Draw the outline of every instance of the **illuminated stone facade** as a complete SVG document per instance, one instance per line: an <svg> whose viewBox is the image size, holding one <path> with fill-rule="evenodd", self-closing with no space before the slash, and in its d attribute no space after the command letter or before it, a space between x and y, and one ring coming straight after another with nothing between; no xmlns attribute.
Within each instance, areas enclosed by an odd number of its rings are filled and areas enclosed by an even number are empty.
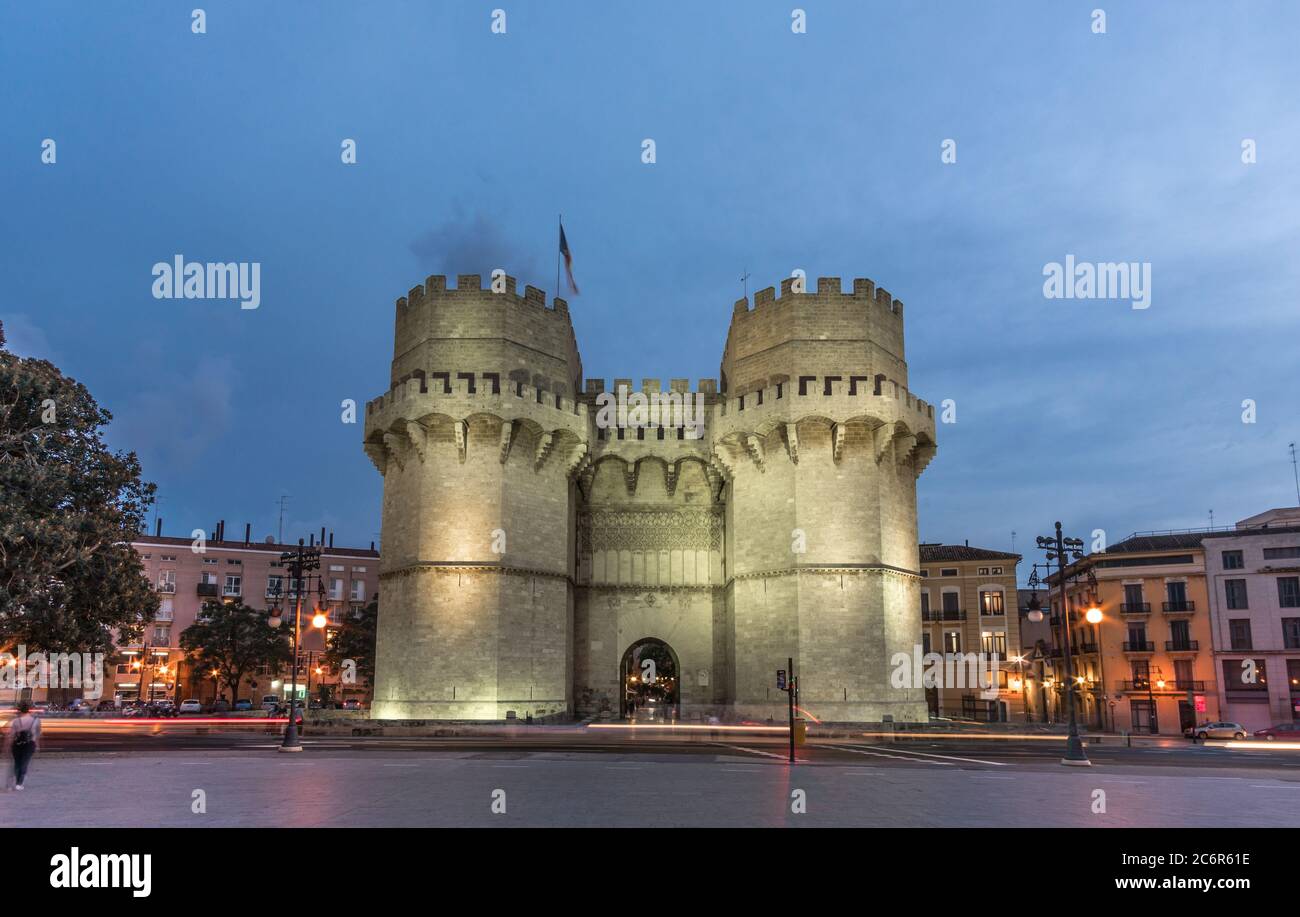
<svg viewBox="0 0 1300 917"><path fill-rule="evenodd" d="M460 276L455 289L435 275L398 302L390 389L366 406L365 450L385 478L379 634L374 715L386 719L501 719L509 715L618 715L624 711L627 654L644 641L663 641L674 660L674 713L684 716L783 717L787 699L775 686L776 671L794 657L802 707L823 721L925 720L923 689L890 687L890 657L920 644L915 480L935 453L934 408L909 392L903 352L903 304L865 279L842 292L838 278L821 278L810 292L793 279L736 303L717 381L630 381L583 380L567 304L529 286L521 297L509 276L485 290L478 276ZM699 428L637 413L641 395L673 394L703 408ZM620 426L606 402L612 394L633 407Z"/></svg>

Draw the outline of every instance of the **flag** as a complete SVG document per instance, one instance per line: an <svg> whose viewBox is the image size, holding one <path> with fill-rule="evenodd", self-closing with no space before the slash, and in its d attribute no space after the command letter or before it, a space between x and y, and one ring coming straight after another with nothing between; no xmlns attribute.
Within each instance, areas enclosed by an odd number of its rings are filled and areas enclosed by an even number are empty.
<svg viewBox="0 0 1300 917"><path fill-rule="evenodd" d="M571 288L573 295L578 295L579 291L572 273L572 258L562 224L560 226L559 249L560 254L563 258L569 287Z"/></svg>

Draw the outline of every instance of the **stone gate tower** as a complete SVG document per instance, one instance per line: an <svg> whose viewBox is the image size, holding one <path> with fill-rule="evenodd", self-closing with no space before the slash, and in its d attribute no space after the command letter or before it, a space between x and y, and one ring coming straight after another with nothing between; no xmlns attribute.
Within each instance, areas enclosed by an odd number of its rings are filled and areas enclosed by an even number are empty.
<svg viewBox="0 0 1300 917"><path fill-rule="evenodd" d="M508 710L554 713L572 709L572 625L574 550L574 503L569 464L583 458L588 425L585 407L574 403L570 386L582 371L567 307L560 299L548 309L542 291L530 287L519 297L514 278L505 277L500 293L481 289L479 275L459 276L456 290L448 289L443 276L432 276L397 302L390 391L367 406L365 449L384 477L381 579L383 606L378 630L374 716L391 719L502 719Z"/></svg>
<svg viewBox="0 0 1300 917"><path fill-rule="evenodd" d="M791 280L736 303L723 355L721 380L640 380L585 380L565 303L529 286L521 298L508 277L497 291L481 290L478 276L461 276L454 291L437 275L398 301L390 391L366 406L365 448L384 478L381 592L374 716L387 719L499 719L514 713L621 715L644 646L672 669L665 691L679 717L784 717L785 697L775 687L775 672L794 656L804 709L822 721L923 721L926 713L922 689L890 686L891 657L921 643L915 481L935 452L933 408L910 393L903 346L903 304L865 278L843 291L837 278L823 278L807 293ZM632 410L611 428L600 408L612 394L619 399L689 398L703 410L698 437L652 412L649 421Z"/></svg>

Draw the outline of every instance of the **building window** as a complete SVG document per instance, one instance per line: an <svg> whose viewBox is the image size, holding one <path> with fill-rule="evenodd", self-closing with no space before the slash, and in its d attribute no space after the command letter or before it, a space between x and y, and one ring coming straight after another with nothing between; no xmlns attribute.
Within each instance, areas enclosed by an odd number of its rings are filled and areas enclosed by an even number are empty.
<svg viewBox="0 0 1300 917"><path fill-rule="evenodd" d="M1250 623L1250 619L1229 619L1230 646L1233 651L1253 649Z"/></svg>
<svg viewBox="0 0 1300 917"><path fill-rule="evenodd" d="M989 575L989 567L982 567L978 569L978 575L985 576Z"/></svg>
<svg viewBox="0 0 1300 917"><path fill-rule="evenodd" d="M945 653L961 653L961 636L959 631L945 631L944 636L944 649Z"/></svg>
<svg viewBox="0 0 1300 917"><path fill-rule="evenodd" d="M955 577L959 575L959 572L957 568L941 568L940 575L944 577Z"/></svg>
<svg viewBox="0 0 1300 917"><path fill-rule="evenodd" d="M354 601L364 601L366 596L365 581L360 579L353 579L351 582L351 589L350 598Z"/></svg>
<svg viewBox="0 0 1300 917"><path fill-rule="evenodd" d="M269 575L266 593L268 597L277 597L283 594L283 577L279 575Z"/></svg>
<svg viewBox="0 0 1300 917"><path fill-rule="evenodd" d="M162 570L159 575L159 592L166 594L174 594L176 590L176 579L174 570Z"/></svg>
<svg viewBox="0 0 1300 917"><path fill-rule="evenodd" d="M1244 558L1242 550L1228 550L1221 553L1223 569L1244 569Z"/></svg>
<svg viewBox="0 0 1300 917"><path fill-rule="evenodd" d="M1154 703L1146 699L1130 699L1130 712L1133 731L1145 731L1155 733L1158 728L1155 719Z"/></svg>
<svg viewBox="0 0 1300 917"><path fill-rule="evenodd" d="M1002 631L987 631L982 633L982 651L986 656L990 656L996 653L1000 658L1006 658L1006 634Z"/></svg>
<svg viewBox="0 0 1300 917"><path fill-rule="evenodd" d="M161 598L159 608L155 616L155 621L169 622L173 620L174 614L174 601L171 597Z"/></svg>
<svg viewBox="0 0 1300 917"><path fill-rule="evenodd" d="M343 591L344 587L342 578L330 578L329 599L333 601L342 601L344 595Z"/></svg>
<svg viewBox="0 0 1300 917"><path fill-rule="evenodd" d="M1289 547L1263 548L1263 556L1265 560L1300 558L1300 546L1287 546Z"/></svg>
<svg viewBox="0 0 1300 917"><path fill-rule="evenodd" d="M999 566L996 566L991 568L992 575L1003 575L1003 567Z"/></svg>
<svg viewBox="0 0 1300 917"><path fill-rule="evenodd" d="M225 583L223 593L225 596L238 597L241 595L242 576L237 574L227 574L225 577Z"/></svg>
<svg viewBox="0 0 1300 917"><path fill-rule="evenodd" d="M928 630L922 633L922 643L923 655L931 653L931 639Z"/></svg>
<svg viewBox="0 0 1300 917"><path fill-rule="evenodd" d="M156 645L160 644L165 645L169 643L169 628L162 626L153 628L152 643Z"/></svg>
<svg viewBox="0 0 1300 917"><path fill-rule="evenodd" d="M1300 649L1300 618L1282 618L1282 626L1284 647L1288 649Z"/></svg>
<svg viewBox="0 0 1300 917"><path fill-rule="evenodd" d="M920 593L922 617L923 621L929 619L930 609L929 592L924 590Z"/></svg>
<svg viewBox="0 0 1300 917"><path fill-rule="evenodd" d="M1243 693L1257 697L1267 702L1267 685L1266 660L1258 659L1236 660L1226 659L1222 660L1222 669L1224 686L1230 699L1234 693Z"/></svg>
<svg viewBox="0 0 1300 917"><path fill-rule="evenodd" d="M206 558L202 560L204 565L217 565L217 559L212 559Z"/></svg>
<svg viewBox="0 0 1300 917"><path fill-rule="evenodd" d="M1278 577L1277 584L1280 606L1286 608L1293 608L1300 607L1300 577Z"/></svg>
<svg viewBox="0 0 1300 917"><path fill-rule="evenodd" d="M1227 608L1233 610L1242 610L1248 608L1246 585L1246 579L1229 579L1224 581Z"/></svg>
<svg viewBox="0 0 1300 917"><path fill-rule="evenodd" d="M919 574L924 578L929 578L929 569L922 569Z"/></svg>
<svg viewBox="0 0 1300 917"><path fill-rule="evenodd" d="M1002 591L981 591L980 596L981 614L995 616L1004 614L1004 597Z"/></svg>

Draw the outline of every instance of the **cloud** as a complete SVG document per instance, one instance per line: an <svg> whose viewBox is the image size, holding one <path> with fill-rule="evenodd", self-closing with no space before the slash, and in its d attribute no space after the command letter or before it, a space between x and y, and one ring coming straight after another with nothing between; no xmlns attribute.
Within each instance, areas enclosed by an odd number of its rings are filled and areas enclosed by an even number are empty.
<svg viewBox="0 0 1300 917"><path fill-rule="evenodd" d="M189 373L170 372L158 377L155 385L132 396L116 414L114 426L121 426L117 439L140 454L144 462L173 472L192 465L231 428L236 375L230 357L203 356Z"/></svg>
<svg viewBox="0 0 1300 917"><path fill-rule="evenodd" d="M60 361L58 353L50 346L47 336L25 313L8 313L0 316L0 322L3 326L6 342L3 348L21 357L47 360L58 365Z"/></svg>
<svg viewBox="0 0 1300 917"><path fill-rule="evenodd" d="M480 274L486 280L495 269L502 269L526 283L537 283L541 273L536 253L528 253L516 242L508 238L499 220L481 211L466 215L460 207L456 212L441 224L423 233L410 243L409 249L420 261L421 270L453 276L460 274Z"/></svg>

